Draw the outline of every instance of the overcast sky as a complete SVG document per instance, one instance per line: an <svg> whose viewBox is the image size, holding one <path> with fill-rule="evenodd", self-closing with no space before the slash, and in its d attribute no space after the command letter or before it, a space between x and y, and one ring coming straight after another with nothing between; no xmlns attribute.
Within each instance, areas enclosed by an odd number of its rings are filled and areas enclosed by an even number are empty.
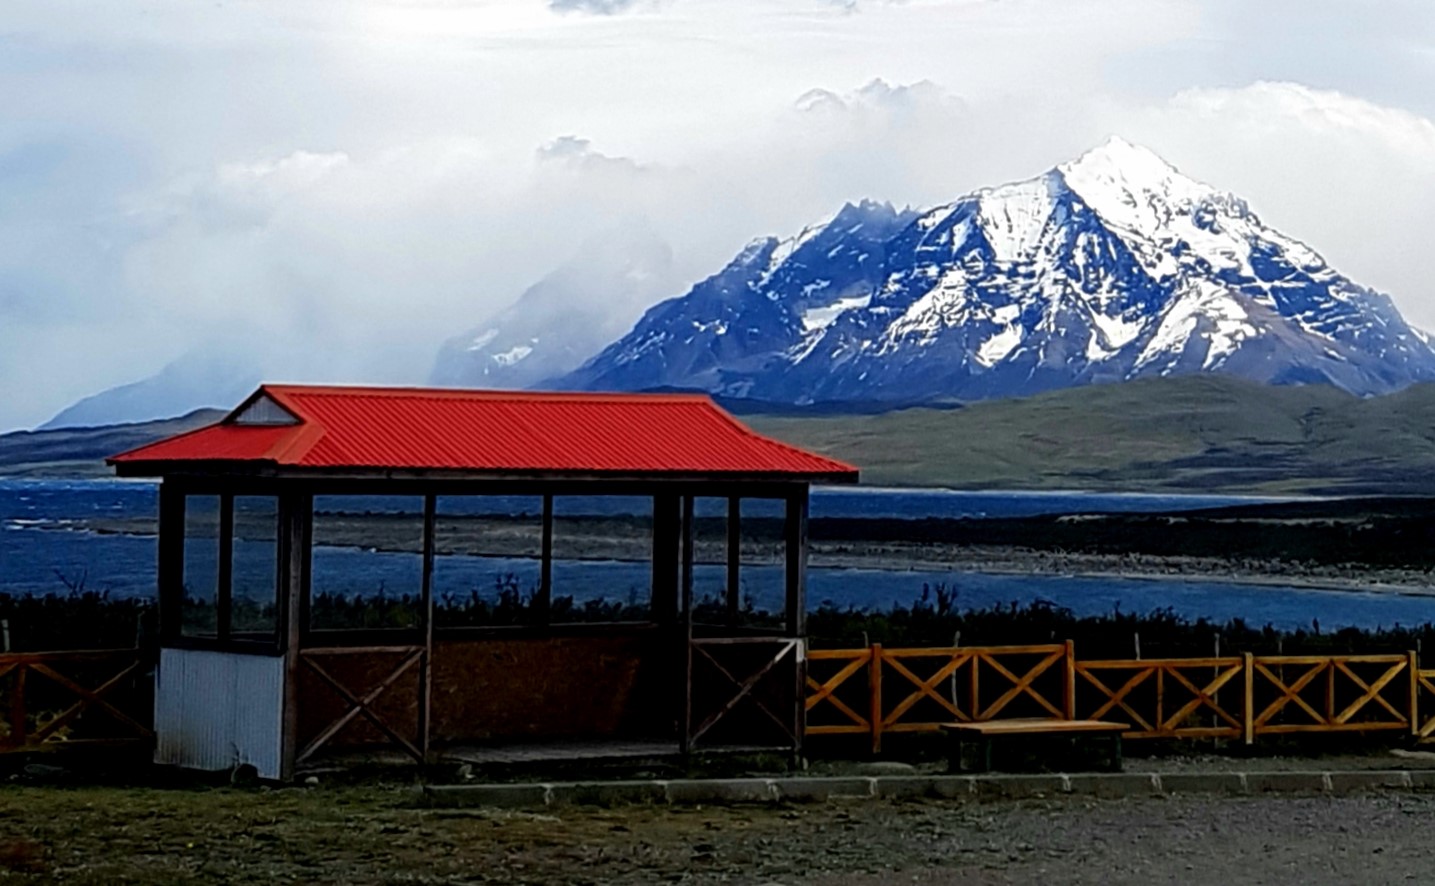
<svg viewBox="0 0 1435 886"><path fill-rule="evenodd" d="M977 187L1032 176L1116 134L1154 149L1188 174L1244 196L1267 222L1313 245L1349 277L1389 292L1413 323L1435 330L1435 285L1427 272L1435 228L1435 3L1301 0L399 0L87 0L6 0L0 15L0 385L0 430L37 425L79 397L146 376L195 349L242 347L275 379L423 382L443 339L479 323L593 237L620 225L647 224L670 243L675 257L672 295L716 269L754 235L789 234L861 197L929 207Z"/></svg>

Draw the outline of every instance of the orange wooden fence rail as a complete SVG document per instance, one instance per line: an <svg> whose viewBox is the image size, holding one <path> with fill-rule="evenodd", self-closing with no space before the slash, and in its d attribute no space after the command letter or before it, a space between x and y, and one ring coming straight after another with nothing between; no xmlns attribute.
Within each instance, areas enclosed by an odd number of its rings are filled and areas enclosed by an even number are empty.
<svg viewBox="0 0 1435 886"><path fill-rule="evenodd" d="M1075 719L1109 719L1131 723L1128 738L1231 738L1251 743L1261 736L1297 733L1400 731L1421 739L1435 735L1435 670L1419 671L1415 654L1303 656L1252 656L1080 661L1069 643L1033 646L888 649L876 644L864 649L814 650L808 654L807 735L869 735L873 752L880 751L884 734L937 731L942 723L1029 716Z"/></svg>

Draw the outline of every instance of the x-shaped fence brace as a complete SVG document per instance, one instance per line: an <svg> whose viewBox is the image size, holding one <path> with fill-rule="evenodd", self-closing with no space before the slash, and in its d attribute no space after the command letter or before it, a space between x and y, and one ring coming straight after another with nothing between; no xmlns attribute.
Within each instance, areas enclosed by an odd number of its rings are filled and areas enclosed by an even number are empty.
<svg viewBox="0 0 1435 886"><path fill-rule="evenodd" d="M299 655L302 662L350 705L343 714L309 741L296 757L296 764L307 760L357 717L362 716L394 743L420 763L424 762L424 754L415 745L392 728L372 710L372 706L382 694L423 658L425 651L423 647L396 647L388 651L407 654L387 676L362 696L357 695L324 669L314 658L318 655L339 655L347 653L344 649L322 650L306 650Z"/></svg>
<svg viewBox="0 0 1435 886"><path fill-rule="evenodd" d="M997 652L981 649L960 649L944 650L940 653L950 659L927 678L920 677L900 661L926 650L881 650L878 654L881 665L889 667L917 688L880 719L883 731L903 731L903 726L913 730L936 728L936 724L898 724L901 718L924 698L934 701L959 721L989 720L1020 696L1026 695L1057 718L1064 717L1063 710L1038 692L1034 686L1035 680L1065 658L1065 646L1039 650L1044 656L1019 676L999 661ZM962 711L954 701L938 691L938 685L951 677L965 664L970 664L971 698L971 711ZM985 707L981 707L978 693L980 668L983 663L1012 684L1002 695ZM1007 654L1032 654L1032 651L1013 652Z"/></svg>
<svg viewBox="0 0 1435 886"><path fill-rule="evenodd" d="M918 676L901 661L900 654L879 649L877 656L882 666L888 667L918 688L909 694L886 714L881 716L882 731L891 731L898 720L924 698L934 701L958 720L965 721L973 719L968 713L961 711L955 703L937 690L938 684L949 678L964 664L971 662L975 665L973 653L963 650L939 653L951 656L944 665L925 679Z"/></svg>
<svg viewBox="0 0 1435 886"><path fill-rule="evenodd" d="M1418 690L1435 695L1435 674L1435 670L1419 670L1417 674ZM1420 723L1417 733L1418 739L1424 739L1435 733L1435 713Z"/></svg>
<svg viewBox="0 0 1435 886"><path fill-rule="evenodd" d="M779 641L777 652L755 672L741 680L735 676L698 640L691 644L693 650L698 653L737 690L736 694L705 719L689 733L688 744L692 746L745 698L749 697L756 686L779 664L797 649L800 641L794 640ZM759 698L753 697L754 706L771 720L795 743L797 738L792 724L786 722L776 714ZM724 643L724 647L734 644Z"/></svg>
<svg viewBox="0 0 1435 886"><path fill-rule="evenodd" d="M1037 692L1032 685L1035 679L1063 660L1065 652L1064 646L1052 652L1032 666L1026 673L1019 677L1005 667L989 652L981 652L975 657L972 665L975 670L982 661L1013 683L1012 687L990 705L979 712L978 719L983 720L991 719L1017 697L1025 694L1042 706L1055 717L1060 718L1064 716L1062 709ZM974 696L972 705L977 706L977 700Z"/></svg>
<svg viewBox="0 0 1435 886"><path fill-rule="evenodd" d="M1220 706L1215 696L1218 691L1242 673L1242 661L1238 659L1214 659L1210 660L1173 660L1141 662L1115 661L1076 663L1076 672L1083 677L1106 698L1090 715L1089 719L1101 719L1118 708L1138 726L1132 733L1153 737L1184 735L1239 734L1242 727L1240 719ZM1149 719L1132 706L1130 696L1133 691L1154 677L1158 684L1155 712ZM1168 717L1162 707L1164 699L1164 682L1167 677L1190 693L1191 698ZM1230 728L1182 728L1189 718L1202 708L1206 708L1228 724ZM1114 690L1096 675L1100 671L1128 670L1138 669L1123 683ZM1190 679L1182 669L1214 669L1213 677L1202 685Z"/></svg>
<svg viewBox="0 0 1435 886"><path fill-rule="evenodd" d="M806 731L810 734L868 733L871 728L871 722L833 693L856 674L863 671L871 663L871 649L864 649L855 652L848 650L813 650L808 652L809 668L812 661L829 660L847 660L847 664L821 683L808 674L805 679L807 689L816 690L805 699L805 711L810 712L819 704L825 701L843 714L849 722L836 725L808 725Z"/></svg>
<svg viewBox="0 0 1435 886"><path fill-rule="evenodd" d="M1286 659L1280 663L1308 668L1289 684L1260 658L1254 661L1255 672L1264 677L1279 694L1254 719L1255 728L1269 732L1298 731L1317 727L1332 728L1349 724L1352 717L1373 702L1384 708L1395 720L1359 723L1362 728L1386 727L1390 728L1409 727L1409 714L1403 713L1382 696L1382 689L1407 670L1408 662L1404 657L1366 659L1366 663L1381 663L1389 665L1373 683L1368 683L1352 670L1346 661L1336 658L1314 660L1306 659ZM1334 709L1334 693L1337 674L1342 674L1363 693L1337 713ZM1322 714L1300 694L1322 674L1327 676L1326 711ZM1271 720L1292 704L1306 713L1314 722L1307 724L1270 724Z"/></svg>
<svg viewBox="0 0 1435 886"><path fill-rule="evenodd" d="M11 698L11 733L3 743L13 747L42 744L69 725L92 706L103 711L133 734L133 739L152 739L154 731L102 698L140 669L144 662L136 653L124 655L125 663L121 670L93 690L60 673L44 661L23 658L0 665L0 680L13 673L15 677ZM26 732L26 674L32 672L46 678L77 696L78 700L32 733ZM73 661L93 661L104 653L73 655ZM44 656L50 662L64 661L63 654Z"/></svg>

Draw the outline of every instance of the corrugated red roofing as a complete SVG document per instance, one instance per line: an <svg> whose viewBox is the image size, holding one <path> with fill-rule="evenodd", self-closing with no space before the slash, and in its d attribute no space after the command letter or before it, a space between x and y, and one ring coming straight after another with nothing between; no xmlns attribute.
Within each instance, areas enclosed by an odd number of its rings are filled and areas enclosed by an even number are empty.
<svg viewBox="0 0 1435 886"><path fill-rule="evenodd" d="M586 475L759 475L776 478L856 481L855 467L758 435L702 395L670 395L508 392L440 389L264 385L244 405L266 395L298 420L290 425L237 424L243 405L217 424L129 451L108 460L128 473L159 473L197 463L254 463L286 468L315 469L455 471L494 475L553 474Z"/></svg>

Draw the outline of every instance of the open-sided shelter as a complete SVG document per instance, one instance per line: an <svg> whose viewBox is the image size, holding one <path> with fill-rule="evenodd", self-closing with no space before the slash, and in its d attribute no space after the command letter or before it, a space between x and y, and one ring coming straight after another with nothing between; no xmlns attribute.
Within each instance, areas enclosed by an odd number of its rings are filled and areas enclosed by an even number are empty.
<svg viewBox="0 0 1435 886"><path fill-rule="evenodd" d="M158 564L160 650L156 681L156 759L198 769L252 763L265 778L287 778L319 752L382 742L426 762L446 746L550 739L643 740L684 752L726 746L802 749L808 485L856 482L854 467L758 435L703 396L508 392L438 389L265 385L218 423L110 458L119 476L160 478ZM371 496L410 496L421 503L420 565L413 588L385 588L417 601L412 619L396 626L325 628L312 620L316 496L366 502ZM438 498L499 495L536 496L542 503L539 579L521 625L452 627L435 624L434 583ZM642 621L562 625L552 618L554 497L569 496L643 496L652 513L649 597ZM774 499L781 503L783 588L781 618L765 629L739 625L743 499ZM694 601L695 500L711 496L726 501L725 599L709 625L697 622ZM240 605L255 598L273 602L260 610ZM196 617L195 598L211 601Z"/></svg>

